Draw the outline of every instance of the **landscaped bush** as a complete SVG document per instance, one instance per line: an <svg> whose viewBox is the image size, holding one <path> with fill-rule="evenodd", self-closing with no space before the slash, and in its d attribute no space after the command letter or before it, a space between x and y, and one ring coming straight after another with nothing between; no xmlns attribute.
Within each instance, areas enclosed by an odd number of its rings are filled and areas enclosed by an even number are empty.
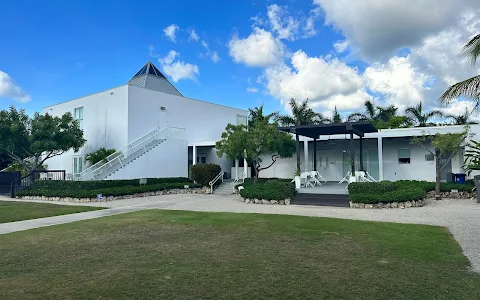
<svg viewBox="0 0 480 300"><path fill-rule="evenodd" d="M349 188L350 200L357 203L400 202L415 200L420 200L424 198L426 193L435 190L435 183L433 182L409 180L403 180L399 181L393 182L388 181L376 182L366 182L350 183ZM465 184L449 183L441 183L441 192L449 192L452 190L457 190L460 192L470 192L474 186L470 183Z"/></svg>
<svg viewBox="0 0 480 300"><path fill-rule="evenodd" d="M291 179L273 178L258 178L257 180L257 184L262 184L268 181L272 180L284 182L290 182L293 180ZM254 178L246 178L244 181L244 183L239 183L234 187L242 186L247 187L245 186L253 185L254 183Z"/></svg>
<svg viewBox="0 0 480 300"><path fill-rule="evenodd" d="M210 181L211 181L221 172L221 168L219 165L213 164L198 164L191 167L191 176L192 178L195 182L204 186L208 186Z"/></svg>
<svg viewBox="0 0 480 300"><path fill-rule="evenodd" d="M172 183L163 183L151 184L139 186L127 185L123 186L107 187L95 189L58 189L35 184L30 188L18 192L16 196L39 196L54 197L89 198L96 198L98 194L102 194L102 196L113 196L132 195L137 193L141 193L159 191L174 189L183 189L186 184L191 188L201 188L201 185L190 182L174 182Z"/></svg>
<svg viewBox="0 0 480 300"><path fill-rule="evenodd" d="M97 189L118 187L129 186L139 186L139 179L134 179L130 180L109 180L87 181L69 181L47 180L39 181L34 183L29 189L43 189L62 190L66 189L71 190L92 190ZM176 183L189 184L193 183L190 179L183 177L175 177L173 178L147 178L147 182L146 185L151 185L167 183Z"/></svg>
<svg viewBox="0 0 480 300"><path fill-rule="evenodd" d="M290 199L294 196L295 192L295 186L293 183L280 180L273 180L269 179L261 183L257 182L257 184L250 184L244 185L244 189L240 190L240 195L244 198L254 199L269 200L279 200Z"/></svg>

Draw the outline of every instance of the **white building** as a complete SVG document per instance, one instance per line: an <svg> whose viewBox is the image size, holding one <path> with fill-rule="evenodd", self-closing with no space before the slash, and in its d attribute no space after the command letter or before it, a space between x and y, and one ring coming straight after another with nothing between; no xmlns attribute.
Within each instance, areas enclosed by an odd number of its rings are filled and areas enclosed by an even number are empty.
<svg viewBox="0 0 480 300"><path fill-rule="evenodd" d="M60 116L70 111L79 122L84 132L84 136L87 141L85 146L76 153L70 151L47 161L48 168L65 170L74 177L88 179L124 179L158 177L187 177L191 165L198 163L218 163L230 178L233 162L224 158L218 158L214 148L215 142L219 140L227 124L246 124L248 115L247 111L184 97L152 63L148 62L127 84L90 95L44 108L44 113ZM122 151L120 156L102 167L89 167L85 162L85 156L101 147L112 148Z"/></svg>
<svg viewBox="0 0 480 300"><path fill-rule="evenodd" d="M366 133L363 139L363 153L364 167L375 180L388 180L392 181L403 180L418 180L435 181L435 165L434 158L431 153L421 146L412 143L412 138L416 136L452 133L460 133L465 130L464 126L438 126L436 127L392 129L380 130L374 133ZM343 135L320 136L316 143L316 166L319 173L328 181L340 181L350 170L350 147L349 136ZM296 159L295 154L292 158L280 159L270 168L261 172L260 177L293 178L295 173ZM301 155L302 171L313 171L314 155L313 139L301 136ZM463 150L454 156L442 172L442 180L447 180L447 173L464 173L463 166ZM359 139L355 136L355 169L359 171ZM480 125L470 125L470 132L474 134L473 139L478 139L480 135ZM434 150L430 145L426 145L430 150ZM266 164L269 158L265 158Z"/></svg>

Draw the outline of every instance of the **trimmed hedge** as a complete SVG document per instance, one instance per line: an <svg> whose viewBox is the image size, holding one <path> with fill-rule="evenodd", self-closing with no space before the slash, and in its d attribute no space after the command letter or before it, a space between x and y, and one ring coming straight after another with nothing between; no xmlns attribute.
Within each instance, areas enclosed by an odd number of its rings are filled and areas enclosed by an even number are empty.
<svg viewBox="0 0 480 300"><path fill-rule="evenodd" d="M62 181L56 180L44 180L36 182L28 189L43 189L62 190L66 189L71 190L90 190L106 188L110 188L128 186L140 186L139 179L133 179L131 180L110 180L88 181L68 181L66 180ZM170 183L175 183L190 184L194 183L190 179L182 177L175 177L173 178L147 178L147 182L146 186L159 184Z"/></svg>
<svg viewBox="0 0 480 300"><path fill-rule="evenodd" d="M377 182L364 182L352 183L348 186L351 201L357 203L375 203L382 202L386 203L391 202L402 202L414 200L420 200L424 198L426 193L435 190L435 183L433 182L409 180L401 180L394 182L387 181ZM449 183L441 183L441 192L448 192L453 189L464 192L470 192L474 186L470 181L465 184Z"/></svg>
<svg viewBox="0 0 480 300"><path fill-rule="evenodd" d="M295 194L295 186L293 183L280 180L268 179L262 182L257 182L257 184L245 184L243 189L240 191L240 195L244 198L252 199L269 200L278 200L291 199Z"/></svg>
<svg viewBox="0 0 480 300"><path fill-rule="evenodd" d="M292 179L274 178L258 178L257 180L257 184L263 184L268 181L272 180L277 181L289 183L293 180ZM237 183L239 184L235 185L235 188L238 188L238 186L244 186L244 187L255 184L254 183L254 178L246 178L244 181L244 183Z"/></svg>
<svg viewBox="0 0 480 300"><path fill-rule="evenodd" d="M175 182L173 183L161 183L138 186L119 186L94 189L54 189L40 185L34 184L31 188L18 192L16 196L36 196L57 197L88 198L96 198L98 194L102 194L104 196L115 196L132 195L137 193L141 193L159 191L174 189L183 189L186 184L191 188L201 188L201 185L190 182Z"/></svg>
<svg viewBox="0 0 480 300"><path fill-rule="evenodd" d="M199 184L201 184L204 186L209 186L210 181L211 181L221 172L221 168L219 165L213 164L198 164L191 167L191 176L194 181Z"/></svg>

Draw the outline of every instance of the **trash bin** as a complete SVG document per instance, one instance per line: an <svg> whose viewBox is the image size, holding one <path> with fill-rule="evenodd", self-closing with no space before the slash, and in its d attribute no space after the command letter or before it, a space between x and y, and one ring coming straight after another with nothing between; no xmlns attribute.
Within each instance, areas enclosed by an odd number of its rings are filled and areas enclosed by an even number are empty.
<svg viewBox="0 0 480 300"><path fill-rule="evenodd" d="M465 184L466 174L464 173L455 173L455 182L459 184Z"/></svg>

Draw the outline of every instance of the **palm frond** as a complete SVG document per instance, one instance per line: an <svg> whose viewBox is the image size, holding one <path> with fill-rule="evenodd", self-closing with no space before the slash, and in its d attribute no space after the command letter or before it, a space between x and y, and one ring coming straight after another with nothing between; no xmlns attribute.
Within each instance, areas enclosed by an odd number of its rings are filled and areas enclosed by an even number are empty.
<svg viewBox="0 0 480 300"><path fill-rule="evenodd" d="M479 34L475 36L470 40L467 43L463 48L463 52L464 56L468 58L471 62L472 66L473 65L475 64L477 59L480 55L480 34Z"/></svg>
<svg viewBox="0 0 480 300"><path fill-rule="evenodd" d="M440 104L447 104L456 99L460 97L464 97L475 101L477 107L480 101L480 75L478 75L457 83L448 88L444 93L439 99Z"/></svg>
<svg viewBox="0 0 480 300"><path fill-rule="evenodd" d="M358 113L352 113L347 117L347 121L349 122L356 121L364 120L368 120L368 116L364 115L366 114Z"/></svg>

